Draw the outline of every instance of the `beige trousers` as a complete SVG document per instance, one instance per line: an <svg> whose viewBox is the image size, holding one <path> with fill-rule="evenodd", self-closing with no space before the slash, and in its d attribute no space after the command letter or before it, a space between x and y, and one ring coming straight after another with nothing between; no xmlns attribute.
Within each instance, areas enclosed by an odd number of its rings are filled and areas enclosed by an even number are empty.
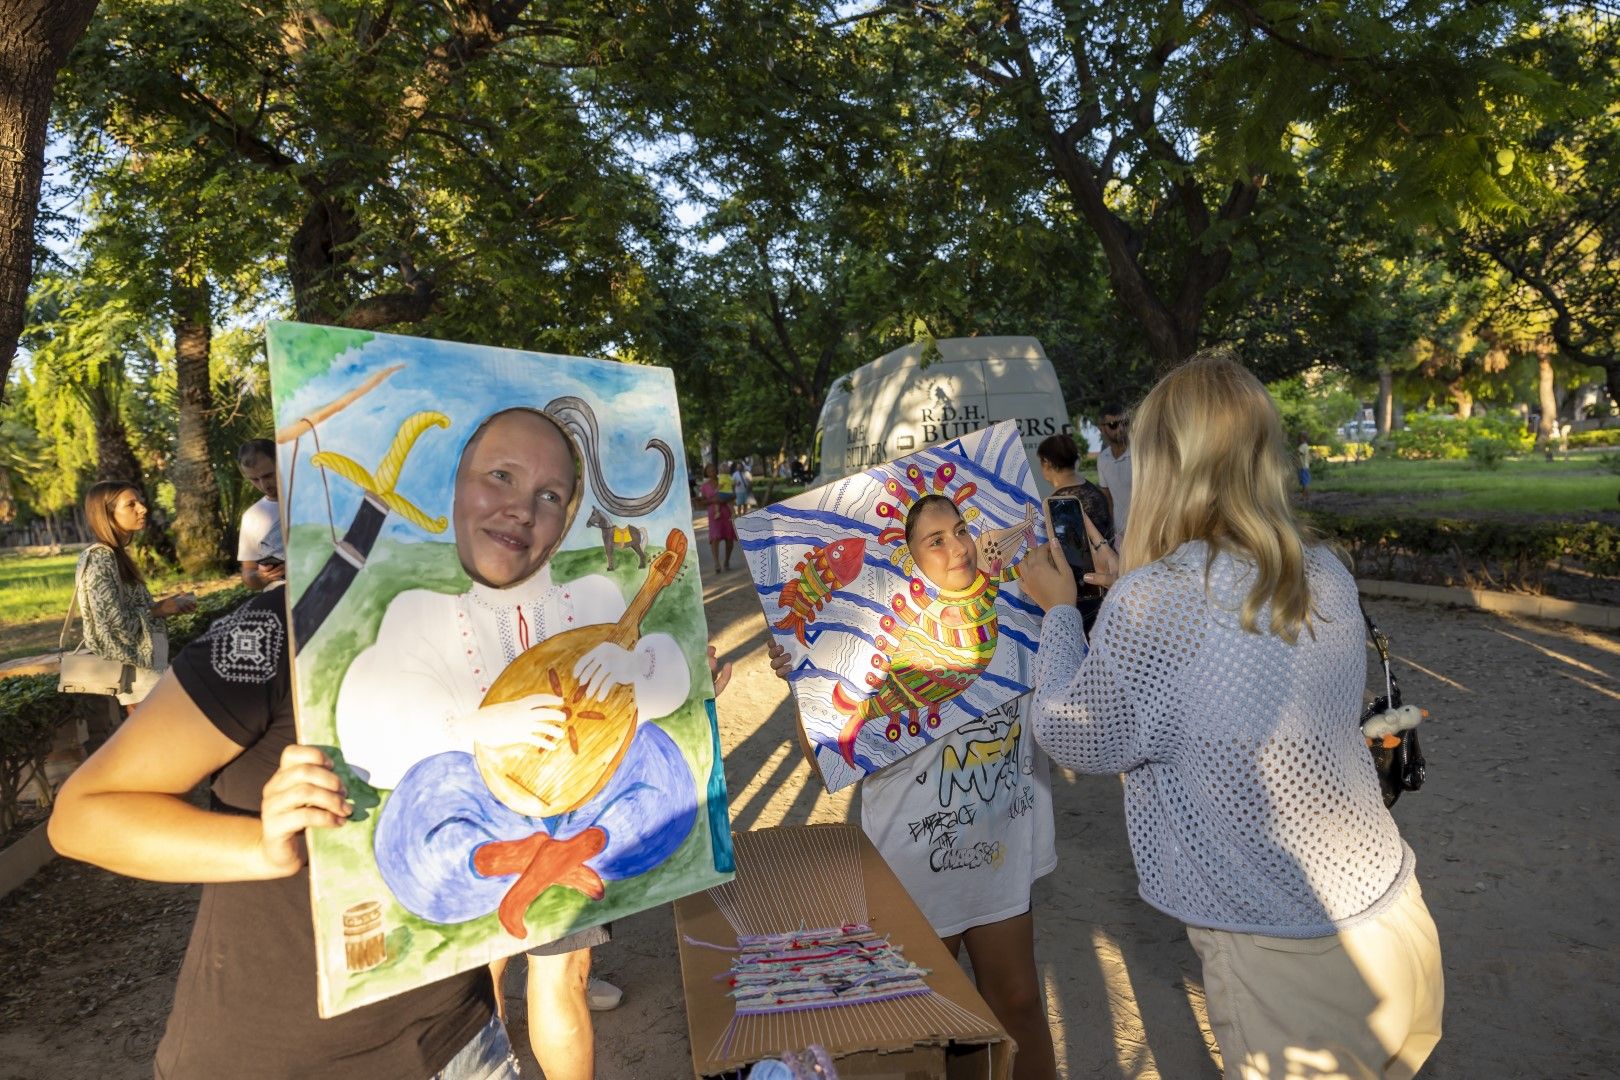
<svg viewBox="0 0 1620 1080"><path fill-rule="evenodd" d="M1414 877L1386 913L1327 938L1288 939L1188 927L1189 936L1202 961L1208 1017L1223 1056L1225 1080L1380 1080L1413 1078L1440 1038L1444 991L1438 935Z"/></svg>

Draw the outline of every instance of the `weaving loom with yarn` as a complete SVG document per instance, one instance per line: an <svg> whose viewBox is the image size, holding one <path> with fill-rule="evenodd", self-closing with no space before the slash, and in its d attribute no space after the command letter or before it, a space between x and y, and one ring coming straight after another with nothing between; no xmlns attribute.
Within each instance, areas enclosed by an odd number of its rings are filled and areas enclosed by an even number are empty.
<svg viewBox="0 0 1620 1080"><path fill-rule="evenodd" d="M944 1075L947 1060L973 1075L1000 1078L1009 1075L1014 1045L882 859L856 826L819 824L734 834L738 876L728 883L676 902L677 931L696 1076L716 1076L817 1043L834 1056L841 1077L885 1074Z"/></svg>

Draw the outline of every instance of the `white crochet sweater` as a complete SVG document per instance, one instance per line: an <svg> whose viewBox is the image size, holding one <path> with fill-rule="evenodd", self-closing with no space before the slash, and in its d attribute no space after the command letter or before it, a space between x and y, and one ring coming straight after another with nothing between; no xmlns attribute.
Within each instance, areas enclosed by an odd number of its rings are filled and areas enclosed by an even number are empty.
<svg viewBox="0 0 1620 1080"><path fill-rule="evenodd" d="M1357 724L1366 675L1364 633L1353 578L1324 547L1306 549L1314 635L1304 629L1293 647L1269 633L1245 633L1237 619L1253 566L1224 554L1217 557L1205 582L1206 544L1192 541L1158 562L1123 576L1110 591L1094 627L1090 651L1074 607L1055 607L1045 618L1034 668L1033 735L1054 761L1084 773L1123 773L1128 830L1144 900L1192 926L1289 938L1320 937L1377 914L1394 902L1412 873L1415 860L1383 804L1377 777ZM1258 625L1270 624L1266 607Z"/></svg>

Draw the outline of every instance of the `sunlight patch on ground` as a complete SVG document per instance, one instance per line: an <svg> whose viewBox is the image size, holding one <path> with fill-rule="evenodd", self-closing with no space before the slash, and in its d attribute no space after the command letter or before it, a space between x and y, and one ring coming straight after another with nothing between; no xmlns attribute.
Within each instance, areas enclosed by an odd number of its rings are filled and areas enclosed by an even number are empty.
<svg viewBox="0 0 1620 1080"><path fill-rule="evenodd" d="M1492 627L1492 632L1525 645L1547 656L1599 677L1611 679L1615 677L1609 673L1563 653L1553 650L1520 636Z"/></svg>
<svg viewBox="0 0 1620 1080"><path fill-rule="evenodd" d="M1402 663L1439 682L1462 692L1471 694L1475 692L1469 688L1431 670L1403 656L1396 655L1391 657L1398 662Z"/></svg>
<svg viewBox="0 0 1620 1080"><path fill-rule="evenodd" d="M1142 1023L1141 1010L1122 951L1110 935L1100 926L1092 926L1093 952L1105 987L1107 1004L1111 1015L1114 1035L1116 1060L1122 1077L1139 1078L1158 1077L1160 1072Z"/></svg>

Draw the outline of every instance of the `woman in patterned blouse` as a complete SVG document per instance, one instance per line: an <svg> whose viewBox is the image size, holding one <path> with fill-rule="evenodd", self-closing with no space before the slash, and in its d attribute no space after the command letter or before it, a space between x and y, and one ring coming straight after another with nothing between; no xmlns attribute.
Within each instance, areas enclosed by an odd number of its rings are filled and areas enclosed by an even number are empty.
<svg viewBox="0 0 1620 1080"><path fill-rule="evenodd" d="M127 709L144 698L168 663L168 638L161 619L194 610L197 602L191 593L182 593L153 602L142 576L126 549L129 541L144 527L148 512L138 489L125 481L103 481L92 486L85 498L85 516L95 542L83 552L78 562L77 585L85 645L99 656L134 666L136 673L131 689L117 698Z"/></svg>

